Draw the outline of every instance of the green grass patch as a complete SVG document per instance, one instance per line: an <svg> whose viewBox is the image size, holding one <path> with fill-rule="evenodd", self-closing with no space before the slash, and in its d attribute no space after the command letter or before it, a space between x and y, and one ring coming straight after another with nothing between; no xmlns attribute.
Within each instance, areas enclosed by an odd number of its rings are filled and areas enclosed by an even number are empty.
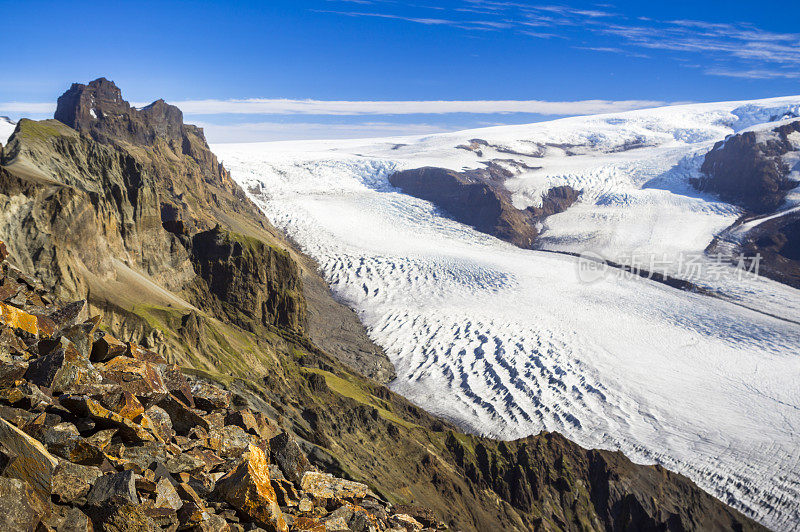
<svg viewBox="0 0 800 532"><path fill-rule="evenodd" d="M419 427L419 425L409 422L401 418L386 408L383 402L368 392L366 388L350 380L338 376L330 372L321 369L313 368L305 368L305 371L323 375L329 388L336 393L342 396L350 398L360 403L374 407L382 418L403 426L408 429Z"/></svg>
<svg viewBox="0 0 800 532"><path fill-rule="evenodd" d="M46 140L50 138L60 136L66 133L65 129L69 129L68 127L54 120L41 121L37 121L26 119L21 119L18 126L21 137L25 139L36 140Z"/></svg>
<svg viewBox="0 0 800 532"><path fill-rule="evenodd" d="M145 320L149 326L162 332L166 335L175 335L174 331L180 327L181 321L186 312L185 310L176 308L153 305L137 305L132 308L130 312L139 316Z"/></svg>

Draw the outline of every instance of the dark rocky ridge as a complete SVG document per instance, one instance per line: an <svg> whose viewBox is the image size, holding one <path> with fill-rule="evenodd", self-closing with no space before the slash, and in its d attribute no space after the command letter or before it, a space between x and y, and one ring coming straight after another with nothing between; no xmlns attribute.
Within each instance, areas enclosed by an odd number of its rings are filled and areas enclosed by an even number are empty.
<svg viewBox="0 0 800 532"><path fill-rule="evenodd" d="M337 340L338 352L330 352L308 332L312 327L295 328L305 302L309 323L317 312L317 327L355 323L339 309L309 271L314 266L282 240L250 202L234 207L241 190L230 191L195 159L158 137L152 146L106 136L102 143L57 121L25 122L18 127L0 168L0 236L8 239L14 262L41 279L37 281L3 265L0 344L10 352L0 367L0 404L0 417L23 428L33 419L49 430L64 422L74 425L79 437L105 446L104 423L118 429L108 444L106 477L91 499L115 498L114 512L101 516L112 530L131 530L152 518L128 503L140 490L153 489L146 475L155 453L151 442L133 442L151 432L133 400L124 394L110 393L101 411L91 402L125 382L130 394L150 412L147 418L171 423L178 434L164 447L185 486L173 501L184 524L200 518L195 530L211 530L198 509L208 507L234 527L255 521L269 528L277 512L244 516L224 512L242 501L231 489L249 475L280 481L255 450L242 462L227 460L206 470L185 455L197 451L212 464L223 455L222 440L191 431L196 426L229 433L251 432L250 410L287 434L271 447L270 459L288 480L280 483L288 499L276 501L283 516L295 515L292 490L306 490L298 470L306 467L302 454L319 469L369 485L379 505L359 500L373 516L390 502L424 525L431 513L456 530L599 529L762 529L701 490L686 478L655 467L634 465L619 453L587 451L557 435L542 434L511 443L466 435L353 369L360 361L372 376L381 376L380 357L360 347L360 335L345 330ZM187 374L233 393L221 427L214 399L225 393L188 391L177 368L156 359L179 363ZM284 288L298 311L273 311L265 324L262 302ZM313 519L323 520L347 513L326 503L313 505ZM25 485L0 484L4 502L25 498ZM77 441L70 426L61 426L45 446ZM227 472L235 482L192 480L201 467L206 476ZM88 296L87 309L55 303L58 295L73 300ZM170 393L154 397L154 375L159 375ZM271 452L294 437L302 451ZM299 530L317 530L319 523L296 520L290 525ZM21 471L9 461L0 461L7 478ZM263 452L265 433L245 437ZM128 463L138 455L149 458L139 472ZM82 519L80 514L64 508L63 521ZM287 249L288 258L270 257L274 247ZM298 290L292 263L302 272L302 290ZM162 218L164 203L172 204L174 217ZM202 190L190 190L196 176L204 179ZM226 494L219 508L209 493ZM277 284L264 286L254 284L273 276ZM76 328L66 335L64 322L71 320ZM29 508L25 515L44 515L45 511ZM401 527L411 531L417 526L407 519ZM211 161L212 154L202 150L200 160ZM56 493L49 503L65 506ZM342 355L345 344L351 345L350 358ZM48 400L57 400L56 410L48 410ZM149 371L144 363L156 364L159 372ZM138 413L127 423L122 413ZM100 330L96 314L104 313Z"/></svg>
<svg viewBox="0 0 800 532"><path fill-rule="evenodd" d="M538 233L537 224L548 216L564 211L577 200L580 193L568 186L554 187L544 196L542 206L517 209L512 203L510 193L502 182L512 175L497 164L490 164L487 168L460 172L434 167L427 167L397 172L390 176L389 180L392 185L413 196L432 202L458 221L471 226L477 230L497 237L523 248L533 249Z"/></svg>
<svg viewBox="0 0 800 532"><path fill-rule="evenodd" d="M793 287L800 289L800 212L790 212L777 216L770 216L764 221L758 224L758 218L744 216L734 224L715 237L706 250L707 254L728 257L731 262L737 263L744 257L746 268L752 268L754 257L759 256L758 274ZM743 234L740 228L743 223L756 222L753 228Z"/></svg>
<svg viewBox="0 0 800 532"><path fill-rule="evenodd" d="M80 132L88 133L93 139L105 144L109 144L122 141L137 145L154 145L160 140L183 145L187 134L193 126L184 126L182 113L177 107L169 105L163 100L158 100L140 110L133 108L122 97L121 91L114 83L102 77L86 85L76 83L59 98L54 118Z"/></svg>
<svg viewBox="0 0 800 532"><path fill-rule="evenodd" d="M800 213L794 213L762 223L754 230L749 233L742 246L742 252L745 256L752 257L759 253L761 257L759 274L800 289Z"/></svg>
<svg viewBox="0 0 800 532"><path fill-rule="evenodd" d="M705 174L704 178L692 180L693 185L700 190L714 192L724 200L739 205L753 213L761 214L773 211L782 204L788 191L800 184L789 179L788 175L790 170L780 158L794 149L787 136L800 131L800 120L779 126L773 130L774 136L760 143L755 132L748 132L732 136L715 144L714 148L706 155L701 171Z"/></svg>

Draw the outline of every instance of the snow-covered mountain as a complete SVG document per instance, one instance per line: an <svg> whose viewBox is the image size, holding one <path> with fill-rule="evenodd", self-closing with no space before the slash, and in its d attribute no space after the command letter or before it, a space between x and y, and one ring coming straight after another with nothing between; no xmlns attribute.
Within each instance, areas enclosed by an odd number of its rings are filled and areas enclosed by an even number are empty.
<svg viewBox="0 0 800 532"><path fill-rule="evenodd" d="M715 262L703 252L714 238L741 217L742 209L691 187L707 152L727 135L800 115L800 96L759 101L688 105L422 137L213 146L235 177L271 219L318 261L335 294L356 309L375 341L384 347L398 370L393 388L425 408L476 432L512 439L543 430L558 431L584 446L620 449L636 462L657 462L687 475L715 495L778 530L800 530L800 297L798 290L761 277L744 276L731 264ZM516 176L505 182L519 208L537 204L551 186L568 185L582 193L576 204L544 221L538 246L550 252L523 250L451 220L430 203L400 193L387 182L393 172L430 165L457 170L479 168L491 162L511 168ZM687 278L712 295L679 290L553 251L597 255L613 261L651 266L656 257L670 275ZM684 269L686 258L703 263L698 271ZM788 195L786 209L800 202L796 190Z"/></svg>
<svg viewBox="0 0 800 532"><path fill-rule="evenodd" d="M13 132L17 124L5 116L0 116L0 144L5 144Z"/></svg>

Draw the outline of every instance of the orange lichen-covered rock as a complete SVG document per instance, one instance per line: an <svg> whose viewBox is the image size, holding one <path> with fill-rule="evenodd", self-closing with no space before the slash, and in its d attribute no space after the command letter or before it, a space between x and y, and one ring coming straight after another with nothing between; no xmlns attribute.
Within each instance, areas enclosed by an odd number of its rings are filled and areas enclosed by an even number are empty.
<svg viewBox="0 0 800 532"><path fill-rule="evenodd" d="M104 407L94 400L85 396L74 396L66 395L60 397L60 404L75 415L90 418L97 422L99 426L104 426L118 429L120 434L125 440L139 442L154 441L158 438L152 434L141 425L124 417L119 414Z"/></svg>
<svg viewBox="0 0 800 532"><path fill-rule="evenodd" d="M10 305L4 303L0 303L0 323L10 327L24 331L34 336L38 336L39 332L38 318L35 316Z"/></svg>
<svg viewBox="0 0 800 532"><path fill-rule="evenodd" d="M311 471L304 473L301 484L302 489L316 499L328 499L357 500L363 498L368 495L368 487L364 484L359 483L342 479L329 474Z"/></svg>
<svg viewBox="0 0 800 532"><path fill-rule="evenodd" d="M10 454L10 460L5 468L4 475L10 477L17 478L28 483L32 488L42 495L44 500L49 500L50 495L53 469L58 465L58 460L46 450L42 444L10 423L0 417L0 443Z"/></svg>
<svg viewBox="0 0 800 532"><path fill-rule="evenodd" d="M108 380L118 383L122 389L131 393L141 400L146 408L157 402L169 393L160 373L155 365L148 362L123 356L118 356L103 363L101 367L101 372Z"/></svg>
<svg viewBox="0 0 800 532"><path fill-rule="evenodd" d="M215 492L222 498L237 509L250 517L271 532L287 532L288 528L278 505L276 495L271 485L269 473L269 464L265 453L258 447L250 445L248 454L241 464L218 481Z"/></svg>

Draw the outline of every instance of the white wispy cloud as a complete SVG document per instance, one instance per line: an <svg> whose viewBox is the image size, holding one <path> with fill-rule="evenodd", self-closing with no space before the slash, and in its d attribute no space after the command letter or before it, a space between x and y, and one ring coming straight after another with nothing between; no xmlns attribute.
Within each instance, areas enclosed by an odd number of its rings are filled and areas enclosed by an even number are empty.
<svg viewBox="0 0 800 532"><path fill-rule="evenodd" d="M424 135L446 132L454 129L433 124L423 123L402 124L387 122L370 122L351 124L338 124L307 122L290 123L266 121L240 124L221 124L205 122L196 122L198 126L203 127L206 138L212 143L253 142L290 140L338 139Z"/></svg>
<svg viewBox="0 0 800 532"><path fill-rule="evenodd" d="M625 50L621 48L615 47L606 47L576 46L575 49L585 50L599 52L603 52L615 54L624 55L629 57L640 58L649 58L650 56L641 53L633 52L629 50Z"/></svg>
<svg viewBox="0 0 800 532"><path fill-rule="evenodd" d="M11 101L13 102L0 102L0 114L28 114L32 115L49 114L53 114L57 106L53 103L36 103Z"/></svg>
<svg viewBox="0 0 800 532"><path fill-rule="evenodd" d="M471 30L477 30L506 29L514 27L508 22L485 20L469 20L461 21L448 19L424 17L411 17L393 14L370 12L340 11L322 10L311 10L309 11L320 13L336 14L349 17L363 17L389 19L415 23L433 26L451 26Z"/></svg>
<svg viewBox="0 0 800 532"><path fill-rule="evenodd" d="M665 102L649 100L591 100L569 101L517 100L435 101L338 101L283 99L210 99L171 102L189 115L218 114L306 115L346 115L350 116L369 115L449 114L459 113L478 114L493 114L526 113L545 115L578 115L617 112L661 105Z"/></svg>
<svg viewBox="0 0 800 532"><path fill-rule="evenodd" d="M773 32L747 23L724 23L695 20L659 20L647 17L633 18L614 12L612 6L597 6L590 9L561 4L537 5L520 1L490 0L462 0L461 5L441 10L437 18L417 17L390 12L397 9L395 3L370 1L370 8L363 11L338 11L334 13L349 16L387 18L413 23L454 27L469 31L510 31L536 38L550 38L555 37L584 41L574 48L597 52L614 53L629 57L648 57L641 52L648 50L672 51L676 60L680 59L679 54L703 57L708 63L705 73L712 75L724 75L752 79L789 79L797 77L791 70L800 70L800 33ZM595 45L586 45L584 40L587 32L609 42Z"/></svg>
<svg viewBox="0 0 800 532"><path fill-rule="evenodd" d="M750 70L738 70L719 68L709 68L704 71L708 74L718 76L747 79L800 79L800 72L773 70L760 70L756 69Z"/></svg>
<svg viewBox="0 0 800 532"><path fill-rule="evenodd" d="M667 102L653 100L590 100L568 101L525 100L407 101L336 101L305 99L253 99L216 99L173 101L169 102L177 106L187 115L307 115L331 116L408 115L483 114L501 114L524 113L551 116L582 115L619 112L663 105ZM0 102L0 113L23 116L32 115L51 115L55 110L55 104L32 102ZM149 102L131 102L136 107L146 106Z"/></svg>

